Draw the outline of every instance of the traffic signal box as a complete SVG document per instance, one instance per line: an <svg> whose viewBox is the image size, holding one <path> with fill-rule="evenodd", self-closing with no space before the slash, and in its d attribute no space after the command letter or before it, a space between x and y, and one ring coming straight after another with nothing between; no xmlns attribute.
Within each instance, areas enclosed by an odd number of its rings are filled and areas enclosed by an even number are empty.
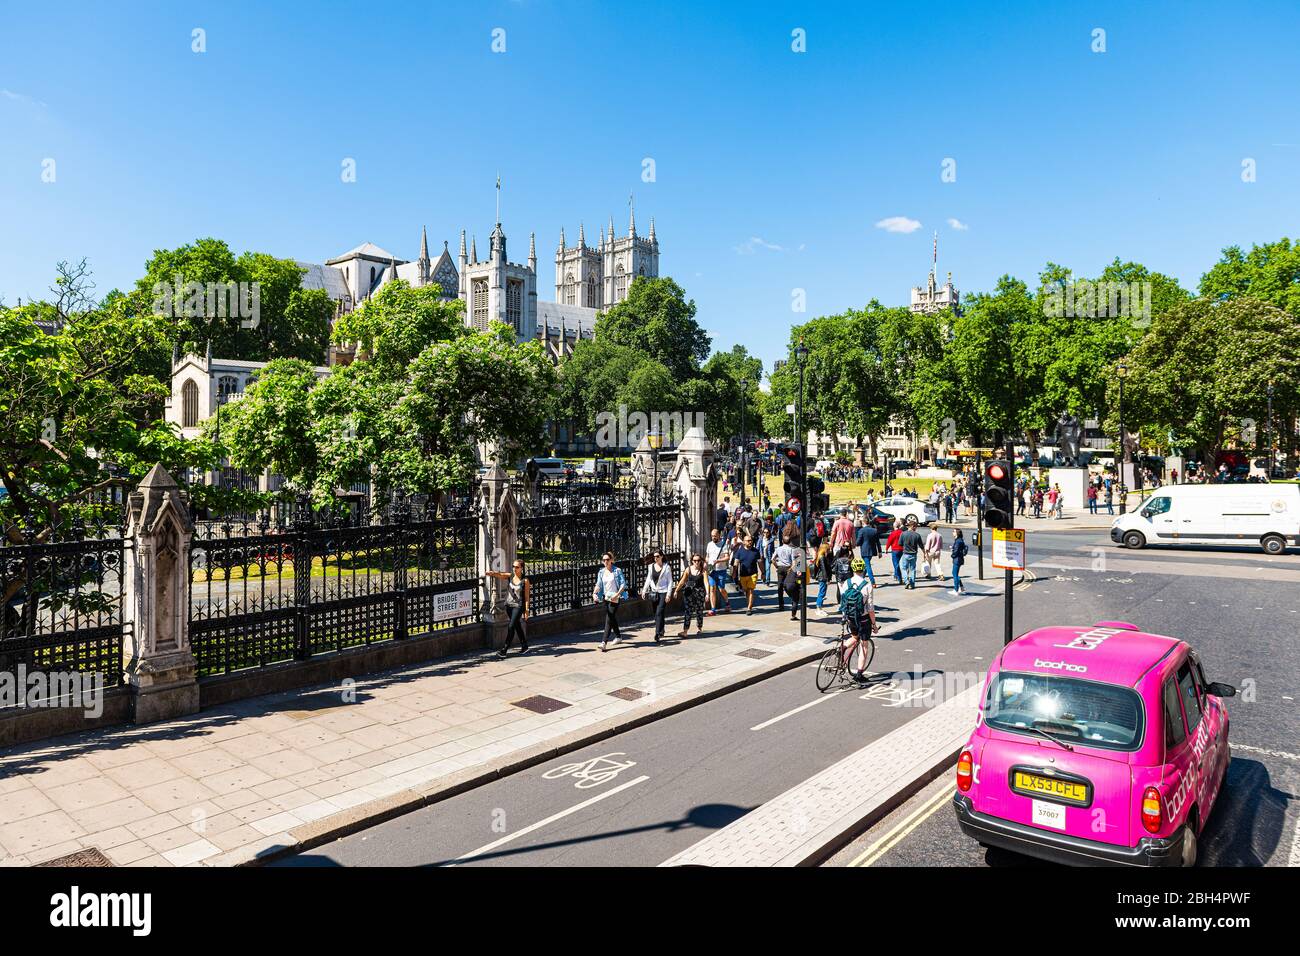
<svg viewBox="0 0 1300 956"><path fill-rule="evenodd" d="M815 475L809 475L807 479L807 491L812 513L824 512L829 506L829 495L824 493L825 486L823 479Z"/></svg>
<svg viewBox="0 0 1300 956"><path fill-rule="evenodd" d="M782 443L777 446L777 454L782 463L784 479L784 498L788 502L792 499L799 500L801 512L807 495L803 483L803 476L805 463L803 447L799 444Z"/></svg>
<svg viewBox="0 0 1300 956"><path fill-rule="evenodd" d="M983 519L987 526L994 529L1009 529L1014 527L1014 488L1013 471L1009 460L995 459L984 463L984 491L986 503Z"/></svg>

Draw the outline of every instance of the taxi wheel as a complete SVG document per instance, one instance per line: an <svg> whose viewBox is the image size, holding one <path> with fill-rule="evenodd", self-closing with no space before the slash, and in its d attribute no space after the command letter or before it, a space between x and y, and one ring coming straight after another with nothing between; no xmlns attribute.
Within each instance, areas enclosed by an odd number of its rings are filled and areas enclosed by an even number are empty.
<svg viewBox="0 0 1300 956"><path fill-rule="evenodd" d="M908 514L905 518L905 521L912 522L918 520L916 515L912 514Z"/></svg>
<svg viewBox="0 0 1300 956"><path fill-rule="evenodd" d="M1145 537L1141 532L1135 531L1130 531L1124 534L1123 541L1125 546L1130 549L1141 549L1146 543Z"/></svg>
<svg viewBox="0 0 1300 956"><path fill-rule="evenodd" d="M1184 835L1182 847L1181 866L1185 868L1195 867L1198 855L1197 837L1193 823L1190 819L1184 826Z"/></svg>

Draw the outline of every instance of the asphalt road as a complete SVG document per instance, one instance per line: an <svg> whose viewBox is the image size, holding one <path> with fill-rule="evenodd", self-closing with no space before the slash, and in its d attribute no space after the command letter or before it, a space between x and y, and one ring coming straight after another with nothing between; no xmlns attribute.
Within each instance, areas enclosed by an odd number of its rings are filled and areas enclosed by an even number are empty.
<svg viewBox="0 0 1300 956"><path fill-rule="evenodd" d="M954 601L950 609L911 628L891 628L889 610L880 615L886 627L872 669L880 674L873 687L822 695L815 690L811 665L795 669L696 707L284 861L285 865L655 865L924 711L922 704L942 697L954 674L979 680L1001 644L1003 603L996 595ZM1187 639L1200 650L1208 676L1251 691L1232 701L1234 755L1225 802L1215 811L1201 852L1208 865L1287 861L1293 853L1300 781L1300 726L1295 611L1288 605L1300 576L1300 554L1269 560L1257 552L1130 552L1117 550L1102 534L1041 532L1030 537L1030 560L1069 567L1039 569L1038 579L1016 593L1016 631L1043 625L1121 619ZM926 816L880 860L887 865L984 865L984 851L960 835L947 808ZM1163 568L1185 560L1190 573L1094 570L1097 552ZM1266 565L1295 579L1291 583L1258 579L1255 569ZM863 837L854 856L888 824L888 819ZM1197 562L1218 567L1213 577L1191 567ZM877 602L888 609L892 588L883 588Z"/></svg>

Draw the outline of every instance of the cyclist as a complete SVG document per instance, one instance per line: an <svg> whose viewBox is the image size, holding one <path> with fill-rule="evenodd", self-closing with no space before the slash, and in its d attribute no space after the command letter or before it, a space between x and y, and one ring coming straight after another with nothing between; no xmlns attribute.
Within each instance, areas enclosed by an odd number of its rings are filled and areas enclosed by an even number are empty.
<svg viewBox="0 0 1300 956"><path fill-rule="evenodd" d="M843 587L840 597L840 611L842 619L850 637L845 646L852 673L852 656L858 645L859 639L879 631L874 612L873 588L863 574L866 568L865 560L859 557L853 559L851 563L852 575ZM869 623L870 629L868 635L863 635L863 621ZM863 674L857 673L855 677L861 678Z"/></svg>

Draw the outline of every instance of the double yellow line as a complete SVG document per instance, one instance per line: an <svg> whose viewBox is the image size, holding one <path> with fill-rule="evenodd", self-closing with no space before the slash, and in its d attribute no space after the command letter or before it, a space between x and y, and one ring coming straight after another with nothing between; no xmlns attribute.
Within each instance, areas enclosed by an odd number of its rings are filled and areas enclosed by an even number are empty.
<svg viewBox="0 0 1300 956"><path fill-rule="evenodd" d="M850 867L866 867L872 865L931 816L946 803L950 802L955 789L955 783L942 788L939 793L898 824L888 833L862 854L849 863Z"/></svg>

